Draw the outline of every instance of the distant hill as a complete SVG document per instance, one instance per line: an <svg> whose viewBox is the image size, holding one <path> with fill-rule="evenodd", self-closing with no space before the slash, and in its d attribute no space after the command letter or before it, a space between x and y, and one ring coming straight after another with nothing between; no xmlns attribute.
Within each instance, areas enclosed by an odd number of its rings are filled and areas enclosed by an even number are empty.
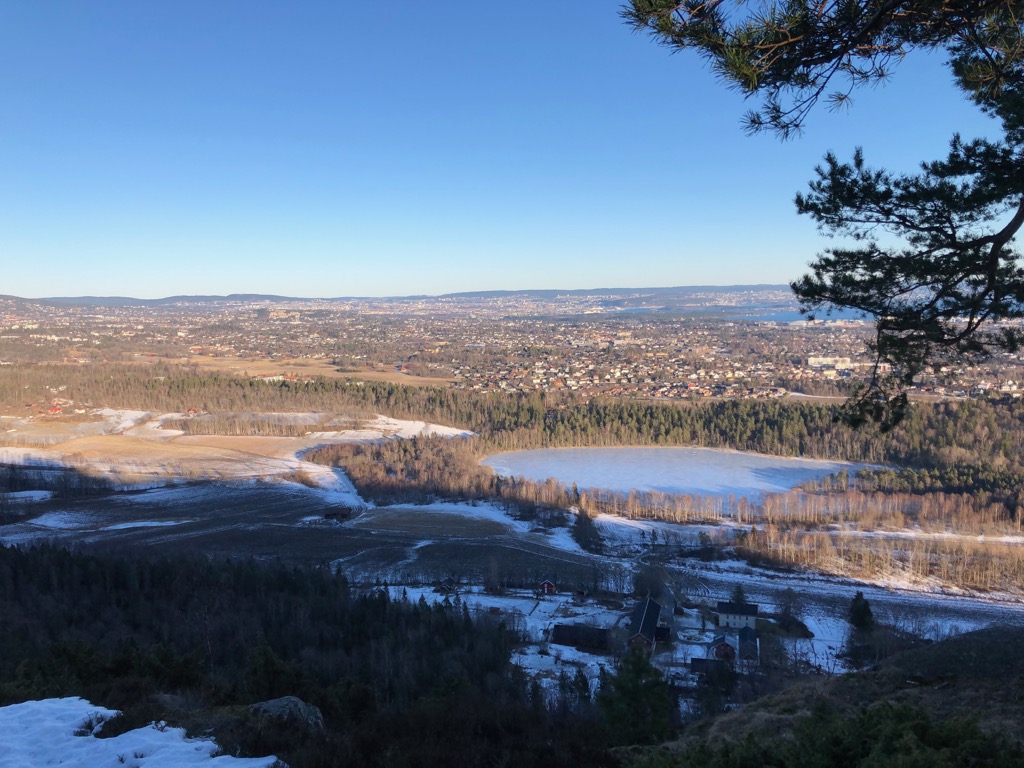
<svg viewBox="0 0 1024 768"><path fill-rule="evenodd" d="M314 298L250 293L222 295L180 295L151 299L144 299L122 296L66 296L35 298L31 299L13 296L0 296L0 299L55 306L94 306L98 307L161 306L186 304L201 305L218 305L234 303L261 303L355 301L385 301L480 300L517 298L547 301L563 298L593 298L609 308L646 306L653 301L673 306L681 301L692 300L712 294L724 296L728 294L762 294L781 291L789 295L789 287L784 285L759 284L755 285L617 288L561 289L501 290L448 293L436 296L423 295L378 297L343 296ZM761 303L755 296L750 296L754 303Z"/></svg>
<svg viewBox="0 0 1024 768"><path fill-rule="evenodd" d="M214 304L248 302L279 302L303 300L285 296L257 294L232 294L227 296L213 295L183 295L154 299L142 299L118 296L102 297L91 296L73 297L48 297L28 300L40 304L63 305L98 306L118 307L123 306L159 306L179 304Z"/></svg>
<svg viewBox="0 0 1024 768"><path fill-rule="evenodd" d="M551 299L564 296L584 297L593 296L635 296L639 294L651 296L673 296L681 294L712 293L721 293L779 291L789 291L789 285L758 284L756 285L709 286L646 287L638 288L614 288L568 289L564 290L552 289L506 290L463 292L445 294L437 298L503 298L518 297L542 299Z"/></svg>

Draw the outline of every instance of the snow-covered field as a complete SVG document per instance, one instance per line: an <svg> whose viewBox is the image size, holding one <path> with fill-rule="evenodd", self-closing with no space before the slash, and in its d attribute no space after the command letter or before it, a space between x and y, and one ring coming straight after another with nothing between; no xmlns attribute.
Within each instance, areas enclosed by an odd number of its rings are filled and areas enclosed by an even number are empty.
<svg viewBox="0 0 1024 768"><path fill-rule="evenodd" d="M551 477L566 485L576 484L580 488L595 488L626 493L631 490L686 494L746 497L752 500L767 492L786 491L797 485L856 465L844 463L780 457L714 449L661 447L655 448L635 447L631 448L566 448L519 451L491 455L481 462L503 476L520 476L539 482Z"/></svg>
<svg viewBox="0 0 1024 768"><path fill-rule="evenodd" d="M58 765L74 768L116 768L123 765L132 768L178 768L182 766L223 766L227 768L266 768L277 762L274 756L259 758L238 758L216 754L219 748L211 739L188 739L182 729L155 724L108 738L97 738L104 722L116 715L115 711L96 706L81 698L60 698L25 702L0 708L0 768L23 768Z"/></svg>

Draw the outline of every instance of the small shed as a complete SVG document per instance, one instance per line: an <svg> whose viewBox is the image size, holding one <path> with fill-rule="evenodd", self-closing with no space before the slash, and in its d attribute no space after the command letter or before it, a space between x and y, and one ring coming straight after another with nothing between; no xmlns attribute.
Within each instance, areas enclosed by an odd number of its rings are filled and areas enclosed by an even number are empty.
<svg viewBox="0 0 1024 768"><path fill-rule="evenodd" d="M716 636L708 649L707 658L716 660L730 664L734 663L738 654L738 641L735 637L731 637L724 635Z"/></svg>

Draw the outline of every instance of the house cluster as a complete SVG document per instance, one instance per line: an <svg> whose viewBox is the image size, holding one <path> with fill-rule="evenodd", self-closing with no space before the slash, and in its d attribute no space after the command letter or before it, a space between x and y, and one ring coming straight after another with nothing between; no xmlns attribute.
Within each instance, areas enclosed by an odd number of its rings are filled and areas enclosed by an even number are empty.
<svg viewBox="0 0 1024 768"><path fill-rule="evenodd" d="M704 657L695 657L691 659L690 666L692 671L699 674L713 674L724 667L743 672L750 672L758 666L760 659L760 649L757 625L759 606L755 604L719 601L717 605L718 631L710 644Z"/></svg>
<svg viewBox="0 0 1024 768"><path fill-rule="evenodd" d="M0 362L45 360L79 364L109 361L216 358L223 357L274 361L300 358L326 360L341 368L382 370L453 379L453 387L482 391L571 392L579 397L608 396L678 399L714 397L775 398L812 383L866 376L869 368L864 352L872 329L864 321L732 321L685 313L618 313L608 310L616 298L567 294L539 298L526 295L437 297L401 299L259 300L179 301L157 305L92 306L67 304L47 305L0 297ZM1006 353L978 367L955 366L921 375L921 393L945 397L1018 397L1023 376L1021 356ZM725 297L717 295L690 298L724 303ZM735 296L736 307L751 297Z"/></svg>
<svg viewBox="0 0 1024 768"><path fill-rule="evenodd" d="M658 601L648 597L636 602L624 631L585 624L557 623L552 627L550 638L552 644L570 646L593 652L609 652L630 648L638 648L653 654L675 642L676 623L687 613L668 593ZM689 669L696 674L713 674L725 668L746 674L756 670L760 662L760 645L757 624L759 617L759 605L743 602L719 601L716 608L717 624L712 633L712 639L703 643L700 652L689 657Z"/></svg>

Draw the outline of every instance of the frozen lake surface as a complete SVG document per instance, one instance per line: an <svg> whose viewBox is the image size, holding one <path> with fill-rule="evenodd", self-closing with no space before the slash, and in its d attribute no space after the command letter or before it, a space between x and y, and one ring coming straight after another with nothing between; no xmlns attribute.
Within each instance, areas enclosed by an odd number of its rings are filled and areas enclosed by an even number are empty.
<svg viewBox="0 0 1024 768"><path fill-rule="evenodd" d="M838 462L779 457L743 452L691 447L631 447L627 448L575 448L531 450L495 454L481 461L502 476L521 476L534 481L543 481L550 477L566 485L576 484L580 488L598 488L626 493L631 490L726 496L730 494L755 499L763 493L786 491L801 483L828 475L844 468L855 469L858 465Z"/></svg>

